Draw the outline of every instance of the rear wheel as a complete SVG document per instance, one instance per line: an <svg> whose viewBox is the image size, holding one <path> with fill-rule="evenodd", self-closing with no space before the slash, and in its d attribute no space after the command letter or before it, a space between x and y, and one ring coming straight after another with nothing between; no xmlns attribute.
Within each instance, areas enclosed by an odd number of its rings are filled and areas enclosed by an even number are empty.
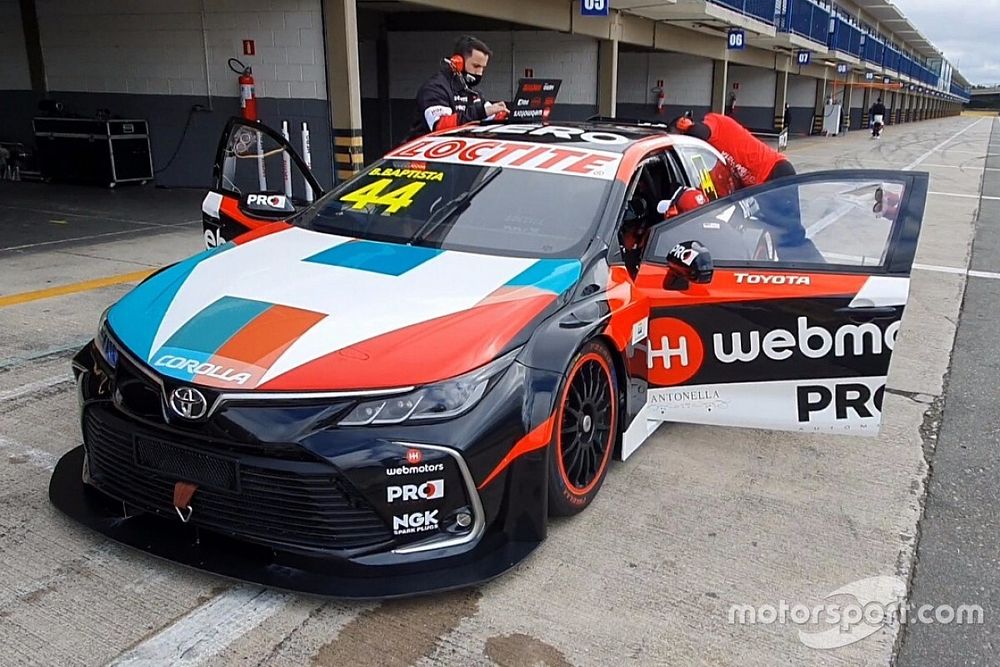
<svg viewBox="0 0 1000 667"><path fill-rule="evenodd" d="M554 424L554 445L549 457L549 510L551 515L564 516L578 513L589 505L598 492L604 480L618 433L617 415L618 395L613 361L607 349L599 343L591 342L583 347L573 360L561 391Z"/></svg>

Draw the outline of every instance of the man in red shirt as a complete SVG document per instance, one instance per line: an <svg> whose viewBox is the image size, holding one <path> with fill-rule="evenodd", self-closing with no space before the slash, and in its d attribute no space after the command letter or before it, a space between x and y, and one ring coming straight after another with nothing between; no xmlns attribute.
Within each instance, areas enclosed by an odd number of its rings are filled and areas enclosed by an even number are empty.
<svg viewBox="0 0 1000 667"><path fill-rule="evenodd" d="M667 130L702 139L718 150L727 162L731 171L741 182L743 187L751 187L797 174L794 168L782 154L755 137L737 121L724 115L709 112L699 124L686 116L673 121ZM802 222L798 187L778 187L754 196L759 208L759 217L773 232L781 257L806 261L823 261L815 245L808 237Z"/></svg>
<svg viewBox="0 0 1000 667"><path fill-rule="evenodd" d="M669 129L702 139L717 149L724 157L734 175L747 187L755 185L796 173L790 162L779 152L755 137L739 123L730 117L709 112L701 123L696 122L685 116L674 121Z"/></svg>

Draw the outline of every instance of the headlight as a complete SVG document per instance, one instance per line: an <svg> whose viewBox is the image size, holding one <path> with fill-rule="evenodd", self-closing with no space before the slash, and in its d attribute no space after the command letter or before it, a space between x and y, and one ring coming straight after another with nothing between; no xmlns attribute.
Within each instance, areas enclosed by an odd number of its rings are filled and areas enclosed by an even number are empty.
<svg viewBox="0 0 1000 667"><path fill-rule="evenodd" d="M377 399L360 403L338 424L344 426L394 424L406 421L453 418L469 410L483 397L491 381L512 363L520 350L517 349L467 374L415 390L404 395Z"/></svg>
<svg viewBox="0 0 1000 667"><path fill-rule="evenodd" d="M101 316L97 334L95 338L95 345L99 353L108 365L113 369L116 367L118 359L118 351L117 346L109 332L109 327L107 321L107 314L110 309L108 307Z"/></svg>

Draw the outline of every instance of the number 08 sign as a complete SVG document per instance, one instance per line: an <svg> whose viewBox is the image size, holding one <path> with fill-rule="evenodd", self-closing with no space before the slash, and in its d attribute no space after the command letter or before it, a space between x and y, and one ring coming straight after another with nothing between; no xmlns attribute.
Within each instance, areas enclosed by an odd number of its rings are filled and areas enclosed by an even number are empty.
<svg viewBox="0 0 1000 667"><path fill-rule="evenodd" d="M580 0L581 16L609 16L610 0Z"/></svg>

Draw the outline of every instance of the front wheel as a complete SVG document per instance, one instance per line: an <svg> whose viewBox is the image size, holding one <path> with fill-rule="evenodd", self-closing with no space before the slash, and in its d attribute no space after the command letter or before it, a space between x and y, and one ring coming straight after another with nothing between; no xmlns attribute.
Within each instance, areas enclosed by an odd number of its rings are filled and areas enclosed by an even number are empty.
<svg viewBox="0 0 1000 667"><path fill-rule="evenodd" d="M603 483L618 434L617 408L618 404L617 386L613 361L606 347L595 341L585 345L573 360L561 391L555 417L553 446L549 458L548 475L549 514L557 516L566 516L578 513L590 504Z"/></svg>

